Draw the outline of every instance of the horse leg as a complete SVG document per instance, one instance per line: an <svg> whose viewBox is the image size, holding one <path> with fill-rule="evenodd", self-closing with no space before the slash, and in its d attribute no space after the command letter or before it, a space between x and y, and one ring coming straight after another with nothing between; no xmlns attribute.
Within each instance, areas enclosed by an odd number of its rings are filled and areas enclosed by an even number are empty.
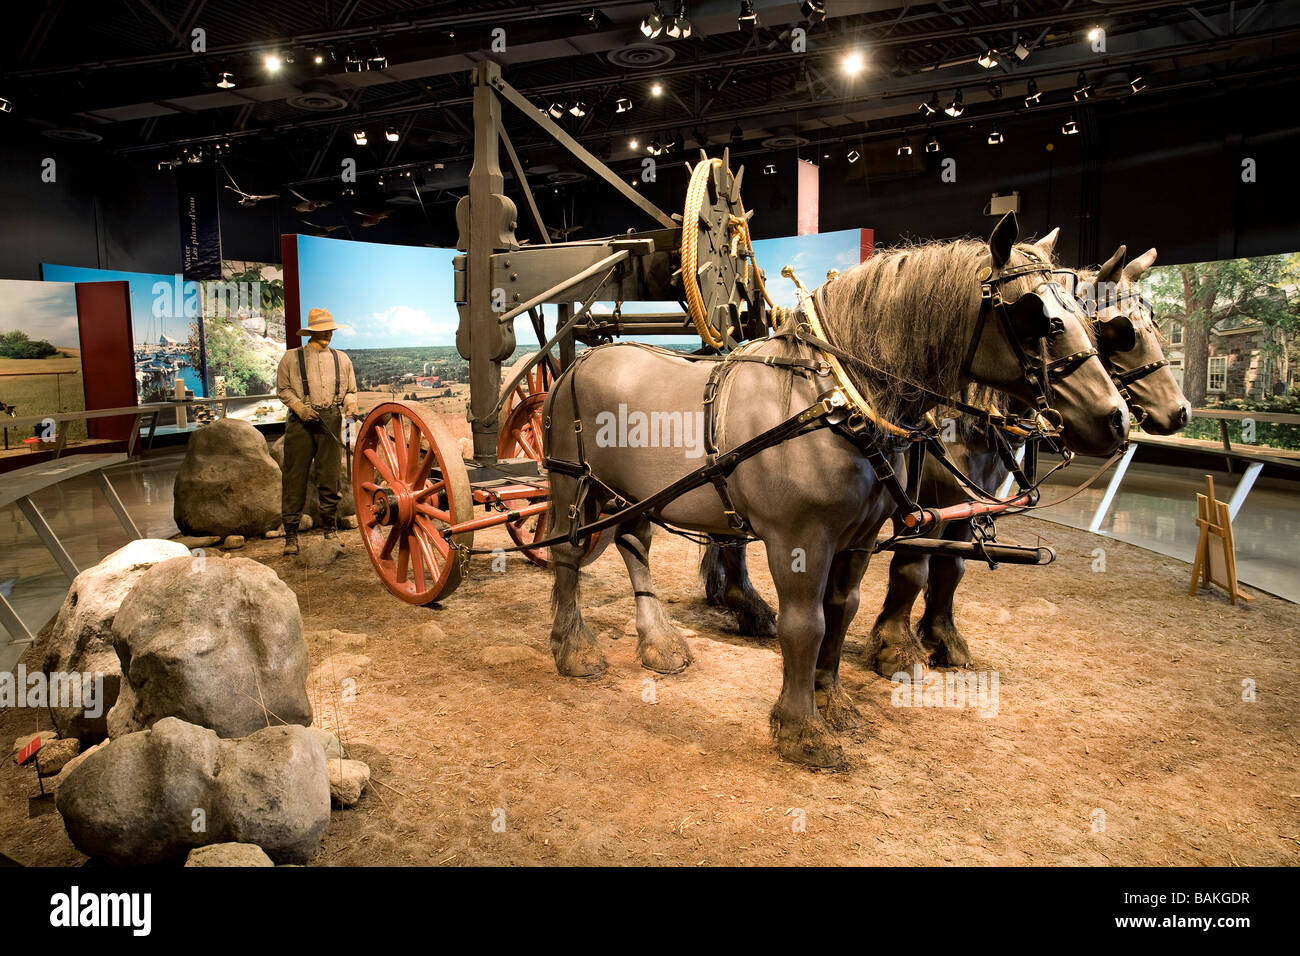
<svg viewBox="0 0 1300 956"><path fill-rule="evenodd" d="M806 569L795 571L788 557L793 551L792 542L768 541L768 561L780 598L780 612L777 620L778 638L782 650L783 676L782 690L771 713L770 724L779 754L787 760L814 767L841 769L847 764L840 743L816 706L814 691L819 652L826 633L826 623L823 602L832 555L828 543L812 549L805 541L799 544L806 556Z"/></svg>
<svg viewBox="0 0 1300 956"><path fill-rule="evenodd" d="M669 619L653 590L649 564L649 551L653 529L651 522L643 517L617 526L616 544L626 566L634 589L638 638L638 654L643 667L665 674L679 673L693 662L693 655L685 640Z"/></svg>
<svg viewBox="0 0 1300 956"><path fill-rule="evenodd" d="M744 635L758 637L771 637L777 634L775 613L754 588L747 572L747 546L710 543L701 562L700 572L705 581L706 599L710 605L725 607L735 614L738 631Z"/></svg>
<svg viewBox="0 0 1300 956"><path fill-rule="evenodd" d="M890 563L888 588L882 608L872 628L867 659L877 673L887 678L899 672L911 673L917 664L924 666L929 656L912 630L910 618L914 602L925 586L929 572L930 556L920 553L901 551L894 554Z"/></svg>
<svg viewBox="0 0 1300 956"><path fill-rule="evenodd" d="M969 667L971 660L968 645L956 626L954 619L954 598L964 574L965 561L961 558L932 556L930 560L930 571L926 590L924 611L918 626L918 635L935 666ZM958 527L949 530L944 536L950 540L970 541L971 537L970 522L960 522Z"/></svg>
<svg viewBox="0 0 1300 956"><path fill-rule="evenodd" d="M869 561L869 553L845 552L836 555L832 563L823 605L826 631L819 653L815 681L815 701L825 720L834 730L849 730L859 726L860 714L841 684L838 671L843 643L849 626L859 607L860 583Z"/></svg>
<svg viewBox="0 0 1300 956"><path fill-rule="evenodd" d="M559 674L572 677L595 677L602 673L608 665L595 636L583 619L579 605L579 564L585 553L585 547L564 542L550 547L554 578L552 597L553 621L550 644ZM550 509L549 534L565 534L570 528L569 508L577 489L577 483L571 478L553 472L550 483Z"/></svg>

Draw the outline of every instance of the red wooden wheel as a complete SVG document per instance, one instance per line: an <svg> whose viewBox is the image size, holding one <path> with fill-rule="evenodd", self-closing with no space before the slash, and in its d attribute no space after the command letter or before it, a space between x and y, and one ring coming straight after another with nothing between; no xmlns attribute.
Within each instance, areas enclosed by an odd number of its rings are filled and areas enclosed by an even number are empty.
<svg viewBox="0 0 1300 956"><path fill-rule="evenodd" d="M500 418L503 428L515 406L532 395L544 395L552 386L555 376L554 370L550 360L544 359L532 367L521 381L507 394L507 386L516 372L535 356L536 351L525 354L516 362L503 372L501 395L507 397L501 409Z"/></svg>
<svg viewBox="0 0 1300 956"><path fill-rule="evenodd" d="M374 407L360 427L356 438L352 476L357 516L362 539L384 586L394 595L411 604L428 604L451 593L462 579L464 561L457 556L456 546L472 547L474 533L447 534L449 526L471 520L474 500L458 445L444 426L425 407L405 402L386 402Z"/></svg>
<svg viewBox="0 0 1300 956"><path fill-rule="evenodd" d="M523 398L504 421L498 445L498 458L530 457L541 463L543 456L542 446L544 394L530 394ZM546 512L506 523L506 529L516 544L521 546L545 539L549 533ZM595 560L609 543L610 536L598 532L587 539L585 551L580 563L585 565ZM519 552L539 567L550 569L549 548L528 548Z"/></svg>

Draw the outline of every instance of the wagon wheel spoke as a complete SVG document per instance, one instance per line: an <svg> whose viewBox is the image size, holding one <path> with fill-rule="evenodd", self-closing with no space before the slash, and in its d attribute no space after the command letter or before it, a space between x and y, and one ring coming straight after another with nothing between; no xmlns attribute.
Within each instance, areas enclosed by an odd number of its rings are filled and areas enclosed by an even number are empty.
<svg viewBox="0 0 1300 956"><path fill-rule="evenodd" d="M408 462L408 444L409 440L406 430L406 420L396 416L392 420L393 432L391 438L393 444L392 451L395 461L394 472L402 477L406 477ZM412 429L418 433L418 428L412 423Z"/></svg>
<svg viewBox="0 0 1300 956"><path fill-rule="evenodd" d="M454 523L450 514L433 506L426 503L417 503L416 508L417 513L439 521L449 526Z"/></svg>
<svg viewBox="0 0 1300 956"><path fill-rule="evenodd" d="M422 458L422 437L418 428L413 423L411 436L407 446L407 474L411 487L417 487L427 477L435 456L431 448Z"/></svg>
<svg viewBox="0 0 1300 956"><path fill-rule="evenodd" d="M396 486L397 482L393 471L388 464L380 460L380 455L377 454L374 449L367 448L364 452L364 456L372 465L384 480L391 487Z"/></svg>
<svg viewBox="0 0 1300 956"><path fill-rule="evenodd" d="M396 579L400 584L404 584L407 580L407 571L410 554L409 542L406 536L399 533L398 536L400 543L396 565ZM394 531L399 531L395 527Z"/></svg>
<svg viewBox="0 0 1300 956"><path fill-rule="evenodd" d="M417 505L425 500L432 495L440 493L446 488L446 484L445 480L438 480L417 492L414 497ZM431 452L430 456L431 460L433 456Z"/></svg>
<svg viewBox="0 0 1300 956"><path fill-rule="evenodd" d="M442 557L444 561L450 558L451 552L451 546L444 536L428 523L427 519L416 518L416 527L433 547Z"/></svg>
<svg viewBox="0 0 1300 956"><path fill-rule="evenodd" d="M396 485L395 476L401 473L397 464L396 453L391 436L387 430L381 428L375 433L378 444L387 465L388 471L380 470L390 485ZM375 463L377 468L380 466L376 458Z"/></svg>
<svg viewBox="0 0 1300 956"><path fill-rule="evenodd" d="M400 528L394 525L390 530L386 540L380 552L380 557L385 560L390 559L395 545L399 542L400 536Z"/></svg>

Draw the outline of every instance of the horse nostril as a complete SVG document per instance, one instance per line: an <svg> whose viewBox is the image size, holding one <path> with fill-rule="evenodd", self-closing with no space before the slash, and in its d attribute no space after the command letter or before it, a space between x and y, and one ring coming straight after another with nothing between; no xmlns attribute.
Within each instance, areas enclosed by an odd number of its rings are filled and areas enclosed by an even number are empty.
<svg viewBox="0 0 1300 956"><path fill-rule="evenodd" d="M1112 413L1110 417L1110 423L1113 433L1123 438L1125 425L1125 416L1123 410L1117 408Z"/></svg>
<svg viewBox="0 0 1300 956"><path fill-rule="evenodd" d="M1189 411L1187 405L1182 405L1179 409L1175 421L1176 425L1180 428L1184 427L1187 423L1189 419Z"/></svg>

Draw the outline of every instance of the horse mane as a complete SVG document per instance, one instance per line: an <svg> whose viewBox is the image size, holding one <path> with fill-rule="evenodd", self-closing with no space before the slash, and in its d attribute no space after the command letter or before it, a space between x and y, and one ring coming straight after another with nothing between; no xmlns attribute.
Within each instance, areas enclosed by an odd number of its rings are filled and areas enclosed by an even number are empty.
<svg viewBox="0 0 1300 956"><path fill-rule="evenodd" d="M929 403L917 384L944 395L955 395L960 387L961 366L980 311L980 287L975 277L979 266L986 263L989 252L987 241L963 239L944 242L933 241L877 250L868 260L845 271L840 277L823 288L827 311L822 321L832 342L889 376L874 376L854 363L847 364L855 384L880 415L894 422L914 422ZM1042 250L1030 244L1016 244L1010 265L1044 257Z"/></svg>

